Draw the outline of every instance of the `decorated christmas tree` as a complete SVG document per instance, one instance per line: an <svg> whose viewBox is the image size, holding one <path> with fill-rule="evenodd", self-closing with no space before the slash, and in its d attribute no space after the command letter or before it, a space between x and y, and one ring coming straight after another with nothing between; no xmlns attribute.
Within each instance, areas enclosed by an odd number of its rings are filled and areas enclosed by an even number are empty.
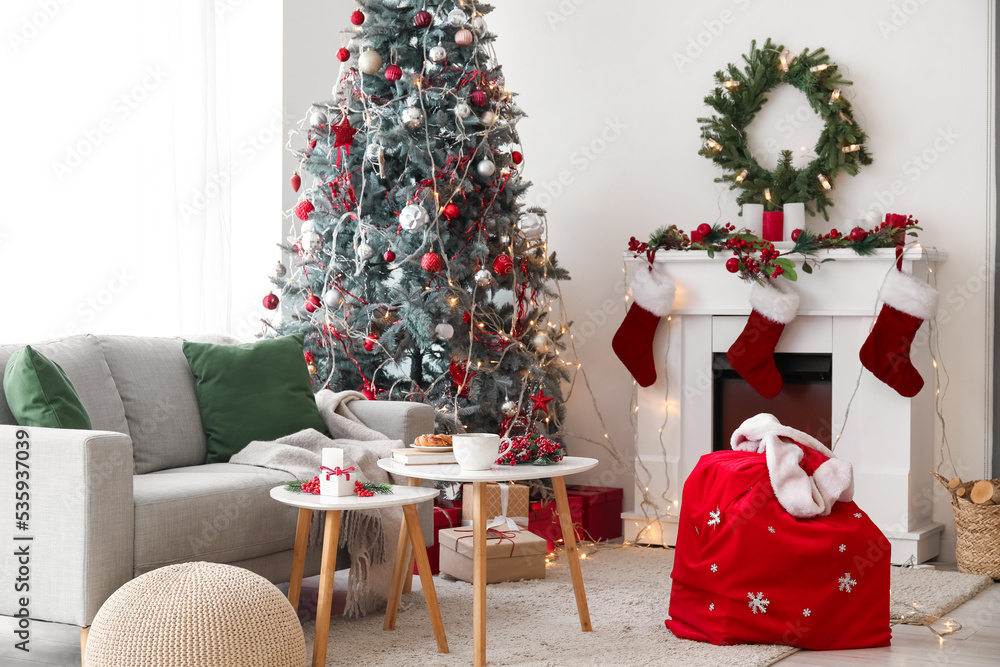
<svg viewBox="0 0 1000 667"><path fill-rule="evenodd" d="M520 199L530 185L520 177L523 156L515 125L524 116L506 86L484 17L493 7L473 0L360 0L336 57L342 62L331 101L313 105L297 153L301 167L290 179L300 198L290 218L289 260L278 267L275 293L264 298L266 307L280 310L268 327L275 334L306 333L305 353L315 388L358 389L373 399L422 401L436 407L438 430L449 432L557 433L564 413L561 385L574 365L559 358L567 325L555 303L554 281L569 279L547 250L544 210L523 207Z"/></svg>

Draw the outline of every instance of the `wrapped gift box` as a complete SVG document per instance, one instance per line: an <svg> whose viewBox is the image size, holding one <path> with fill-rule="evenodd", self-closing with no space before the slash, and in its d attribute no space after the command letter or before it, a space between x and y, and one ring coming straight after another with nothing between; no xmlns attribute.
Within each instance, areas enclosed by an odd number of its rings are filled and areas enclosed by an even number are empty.
<svg viewBox="0 0 1000 667"><path fill-rule="evenodd" d="M621 518L623 498L623 489L614 487L606 487L579 485L567 486L567 496L581 498L583 503L582 516L582 523L584 539L596 541L606 541L615 540L623 537L623 523Z"/></svg>
<svg viewBox="0 0 1000 667"><path fill-rule="evenodd" d="M344 451L339 448L323 448L321 458L321 467L319 475L320 485L320 496L331 497L341 497L353 495L355 483L358 479L356 470L353 466L345 468L344 457Z"/></svg>
<svg viewBox="0 0 1000 667"><path fill-rule="evenodd" d="M546 540L528 531L489 531L487 542L487 583L545 578ZM453 529L442 529L438 535L440 542L440 572L468 582L473 582L473 532L471 527Z"/></svg>
<svg viewBox="0 0 1000 667"><path fill-rule="evenodd" d="M439 535L441 530L460 526L461 522L460 514L460 510L456 508L449 508L435 507L433 515L434 523L434 533L435 537L433 546L427 546L426 550L433 575L439 574L440 569L439 565L440 543L440 539ZM413 574L419 574L418 567L415 562Z"/></svg>
<svg viewBox="0 0 1000 667"><path fill-rule="evenodd" d="M515 484L502 484L506 489L507 496L506 517L517 520L519 518L526 528L529 514L529 489L527 485ZM499 483L488 483L486 487L486 496L485 501L487 522L504 514L503 491ZM472 484L464 484L463 489L463 498L461 508L462 520L471 522L473 518Z"/></svg>
<svg viewBox="0 0 1000 667"><path fill-rule="evenodd" d="M556 542L562 539L562 530L554 499L545 501L532 502L528 520L528 530L547 540L547 547L550 552L554 547ZM568 497L568 503L570 508L571 520L575 527L575 536L577 540L583 539L583 499L579 497Z"/></svg>
<svg viewBox="0 0 1000 667"><path fill-rule="evenodd" d="M768 466L769 453L750 451L719 451L703 456L684 484L672 576L668 628L678 637L724 645L742 643L776 643L817 650L847 649L890 645L889 609L890 543L855 502L840 501L837 494L818 511L803 508L820 496L818 491L810 495L809 487L831 489L835 476L818 469L828 463L841 465L839 477L850 479L850 466L802 444L777 442L789 454L783 459L790 464L772 479ZM794 478L799 485L787 496L785 480Z"/></svg>

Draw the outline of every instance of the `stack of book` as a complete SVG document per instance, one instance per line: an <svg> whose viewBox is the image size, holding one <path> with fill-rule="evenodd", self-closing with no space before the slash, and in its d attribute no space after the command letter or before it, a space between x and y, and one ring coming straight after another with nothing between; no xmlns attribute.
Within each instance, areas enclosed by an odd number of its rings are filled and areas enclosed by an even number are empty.
<svg viewBox="0 0 1000 667"><path fill-rule="evenodd" d="M405 465L420 465L441 464L458 463L452 451L424 451L417 447L408 447L406 448L398 448L392 450L392 459Z"/></svg>

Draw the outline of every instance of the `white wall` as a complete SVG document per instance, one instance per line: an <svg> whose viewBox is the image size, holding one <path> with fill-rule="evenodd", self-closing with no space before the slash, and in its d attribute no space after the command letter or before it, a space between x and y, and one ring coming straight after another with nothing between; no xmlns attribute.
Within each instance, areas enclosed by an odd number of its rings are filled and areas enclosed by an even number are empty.
<svg viewBox="0 0 1000 667"><path fill-rule="evenodd" d="M596 0L500 0L489 21L508 82L530 117L518 124L526 158L525 174L537 184L531 197L549 208L550 244L574 277L563 288L576 328L579 348L614 443L630 450L632 433L628 416L631 380L611 351L610 341L625 312L620 283L623 251L630 234L642 239L660 224L675 223L686 229L717 220L738 222L733 196L712 182L718 171L700 155L697 117L706 113L702 98L712 89L712 72L740 59L753 39L773 38L795 51L823 46L855 83L851 94L857 118L868 133L875 162L858 177L838 179L831 225L849 229L850 219L886 200L892 212L915 214L925 228L921 241L945 249L951 257L938 276L942 298L941 351L951 381L944 403L949 438L963 478L985 475L988 449L986 377L990 359L987 320L993 296L984 272L992 272L993 216L991 201L990 69L993 17L988 0L964 2L847 0L835 3L747 0L611 2ZM351 1L287 0L286 5L285 108L300 118L310 102L325 98L337 72L335 32L347 25ZM599 439L603 432L591 409L589 397L578 387L570 405L569 429ZM570 440L571 452L606 460L590 481L630 487L630 477L612 471L606 454L591 444ZM934 516L954 535L949 506L939 493ZM769 108L753 129L767 132L782 115ZM797 102L792 95L785 111L794 113ZM925 169L914 163L923 154Z"/></svg>

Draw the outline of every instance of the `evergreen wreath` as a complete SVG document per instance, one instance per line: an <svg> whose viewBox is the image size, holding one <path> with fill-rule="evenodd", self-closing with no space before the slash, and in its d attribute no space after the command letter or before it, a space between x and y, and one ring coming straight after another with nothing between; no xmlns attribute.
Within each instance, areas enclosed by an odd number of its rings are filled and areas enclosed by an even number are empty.
<svg viewBox="0 0 1000 667"><path fill-rule="evenodd" d="M727 173L714 181L730 184L730 189L743 189L736 201L741 205L748 203L764 204L766 210L781 210L783 203L815 201L817 210L828 220L827 207L834 205L829 196L835 178L842 171L855 176L862 165L872 164L872 158L866 147L867 136L853 117L851 105L843 93L853 83L842 78L836 63L831 63L823 48L813 51L805 49L800 55L790 58L783 45L776 45L768 38L760 50L752 40L749 53L742 56L747 65L742 70L733 63L714 74L718 85L704 102L716 112L712 117L697 118L705 144L698 152L713 161ZM746 130L767 99L766 94L782 83L792 85L806 96L811 107L825 123L814 150L818 157L802 169L793 167L791 150L783 150L776 168L770 171L759 165L748 146ZM806 203L806 210L812 215L816 214Z"/></svg>

